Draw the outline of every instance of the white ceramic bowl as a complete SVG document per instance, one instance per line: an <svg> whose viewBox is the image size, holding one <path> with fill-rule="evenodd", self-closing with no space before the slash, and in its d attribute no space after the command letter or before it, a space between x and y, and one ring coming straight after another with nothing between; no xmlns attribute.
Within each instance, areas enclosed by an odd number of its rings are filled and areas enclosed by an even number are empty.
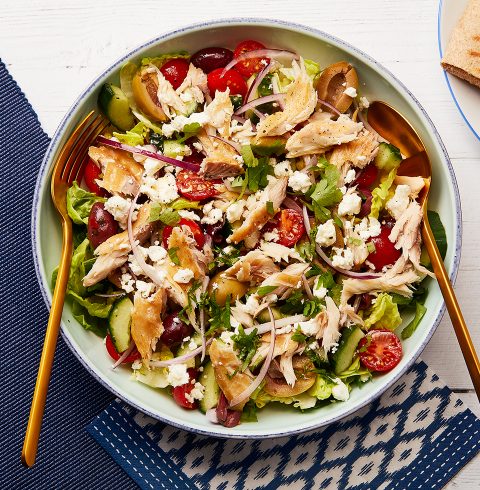
<svg viewBox="0 0 480 490"><path fill-rule="evenodd" d="M119 69L126 60L138 61L142 57L184 49L192 53L202 47L217 45L231 47L243 39L256 39L268 46L285 48L297 51L303 56L320 62L322 66L341 60L347 60L356 67L361 81L361 92L371 100L378 99L387 101L405 115L417 130L425 144L433 165L433 184L430 207L439 212L445 225L449 246L445 264L453 278L458 270L461 241L461 215L459 195L452 167L440 138L429 117L406 87L389 72L368 56L355 48L323 32L295 24L263 19L235 19L198 24L163 35L137 48L106 70L86 88L67 113L53 137L43 162L37 181L32 214L32 238L37 274L44 299L49 307L51 303L50 277L60 258L61 236L59 221L51 202L49 188L51 170L57 155L73 129L89 110L95 109L99 88L106 81L118 82ZM83 329L73 318L68 304L64 310L62 324L63 338L87 370L110 391L133 406L157 419L183 429L214 436L238 438L264 438L298 433L329 424L355 411L376 398L401 377L422 351L434 332L443 314L444 304L438 287L433 281L429 286L426 315L414 335L403 343L404 355L396 369L353 391L348 402L332 404L320 409L303 413L286 406L268 406L259 412L259 423L244 423L232 429L212 424L199 411L187 411L178 407L169 395L132 380L128 369L111 370L111 362L101 339Z"/></svg>

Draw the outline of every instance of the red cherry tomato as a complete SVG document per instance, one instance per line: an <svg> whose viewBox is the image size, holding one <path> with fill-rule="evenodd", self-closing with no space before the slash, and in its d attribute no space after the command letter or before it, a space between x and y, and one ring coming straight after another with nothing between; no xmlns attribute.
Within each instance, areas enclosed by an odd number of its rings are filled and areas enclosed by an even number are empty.
<svg viewBox="0 0 480 490"><path fill-rule="evenodd" d="M172 394L175 401L178 405L186 409L195 409L197 406L196 400L192 401L188 400L186 395L191 393L194 388L197 373L195 369L191 368L187 370L190 378L189 382L183 385L172 388Z"/></svg>
<svg viewBox="0 0 480 490"><path fill-rule="evenodd" d="M283 209L277 213L274 217L264 228L265 232L277 231L279 236L277 243L289 247L295 245L305 233L305 228L302 214L295 210L291 209Z"/></svg>
<svg viewBox="0 0 480 490"><path fill-rule="evenodd" d="M177 89L182 83L186 77L189 67L189 63L185 59L181 58L176 58L168 61L162 66L160 70L166 79L170 82L174 89Z"/></svg>
<svg viewBox="0 0 480 490"><path fill-rule="evenodd" d="M84 169L84 180L86 185L90 191L96 194L101 197L106 197L109 195L107 191L99 186L96 182L97 179L101 179L101 171L99 167L94 163L92 159L88 159L88 161Z"/></svg>
<svg viewBox="0 0 480 490"><path fill-rule="evenodd" d="M106 339L106 347L107 351L111 358L117 361L121 357L121 353L118 353L115 347L111 338L110 334L107 334ZM125 359L122 363L132 363L136 360L141 359L141 355L135 347L134 349Z"/></svg>
<svg viewBox="0 0 480 490"><path fill-rule="evenodd" d="M373 186L377 179L378 175L378 169L373 163L366 166L359 174L354 183L361 189L369 189Z"/></svg>
<svg viewBox="0 0 480 490"><path fill-rule="evenodd" d="M257 58L245 59L240 61L235 65L235 69L242 75L246 78L249 78L252 74L257 73L271 61L267 58L259 57L261 58ZM248 52L262 49L266 49L264 45L256 41L252 40L247 40L238 44L234 51L234 58L237 58L241 55Z"/></svg>
<svg viewBox="0 0 480 490"><path fill-rule="evenodd" d="M191 220L185 219L186 218L181 218L177 226L185 226L189 227L195 239L196 243L199 248L203 248L204 242L205 244L205 239L204 234L199 224ZM163 231L163 244L164 248L168 249L168 239L172 233L173 227L166 225Z"/></svg>
<svg viewBox="0 0 480 490"><path fill-rule="evenodd" d="M209 90L212 95L213 96L217 90L223 93L228 87L230 90L230 95L240 95L244 98L248 89L247 84L240 74L240 73L233 69L226 71L222 77L223 68L218 68L209 73L207 78L207 82Z"/></svg>
<svg viewBox="0 0 480 490"><path fill-rule="evenodd" d="M177 175L176 180L178 192L184 197L190 200L199 201L213 197L219 193L215 186L216 184L220 184L222 180L208 180L194 172L187 170L181 170Z"/></svg>
<svg viewBox="0 0 480 490"><path fill-rule="evenodd" d="M401 342L395 333L388 330L371 330L365 337L360 340L358 347L360 360L363 365L372 371L383 372L391 370L399 363L402 357L402 347Z"/></svg>
<svg viewBox="0 0 480 490"><path fill-rule="evenodd" d="M387 223L381 227L381 233L376 237L371 238L370 242L374 244L376 250L369 254L367 260L375 266L375 271L381 271L386 266L394 264L399 258L402 252L395 248L395 244L390 241L389 237L393 223Z"/></svg>

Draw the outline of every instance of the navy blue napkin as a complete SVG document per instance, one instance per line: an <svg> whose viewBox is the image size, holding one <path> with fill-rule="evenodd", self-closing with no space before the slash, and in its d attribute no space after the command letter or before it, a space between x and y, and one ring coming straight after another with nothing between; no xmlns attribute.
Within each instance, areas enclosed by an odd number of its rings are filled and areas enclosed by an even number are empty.
<svg viewBox="0 0 480 490"><path fill-rule="evenodd" d="M480 422L421 360L413 366L404 376L379 399L348 417L323 429L295 436L258 441L246 440L220 439L192 434L166 425L134 410L118 400L113 403L89 425L87 430L111 456L143 489L260 490L293 489L297 490L320 489L360 490L381 489L440 489L472 458L480 451Z"/></svg>
<svg viewBox="0 0 480 490"><path fill-rule="evenodd" d="M60 338L57 348L36 465L31 469L26 469L21 465L20 456L48 314L37 283L32 256L30 230L33 193L38 170L49 142L48 136L44 133L32 108L0 60L0 198L1 240L0 265L2 278L0 282L1 361L0 406L0 487L24 489L132 489L137 487L132 481L85 432L85 425L113 400L113 396L92 378L76 359Z"/></svg>

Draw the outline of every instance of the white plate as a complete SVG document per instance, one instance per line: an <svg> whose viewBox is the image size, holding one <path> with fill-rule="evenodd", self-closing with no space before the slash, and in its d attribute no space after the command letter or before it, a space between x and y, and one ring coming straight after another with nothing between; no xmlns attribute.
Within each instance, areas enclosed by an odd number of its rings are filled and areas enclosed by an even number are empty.
<svg viewBox="0 0 480 490"><path fill-rule="evenodd" d="M476 87L465 81L444 71L446 81L453 98L462 116L469 127L480 141L480 88ZM450 35L461 16L469 0L440 0L438 16L438 41L441 59L446 48Z"/></svg>
<svg viewBox="0 0 480 490"><path fill-rule="evenodd" d="M41 167L36 185L32 214L32 239L37 276L47 305L51 304L50 278L52 272L58 263L61 251L61 233L58 216L53 207L50 195L50 174L57 156L74 128L90 110L97 109L97 98L100 87L107 81L117 83L120 66L128 59L138 62L142 57L184 49L193 53L200 47L215 45L232 46L244 39L257 39L266 45L296 50L306 57L317 60L323 66L341 60L349 61L357 68L362 85L362 93L370 100L379 99L388 102L403 114L417 130L425 145L432 164L433 177L430 207L439 212L445 225L448 242L448 249L445 263L450 275L455 276L459 265L461 241L461 214L459 194L451 164L440 137L428 116L415 98L401 82L369 56L340 40L318 30L286 22L262 19L233 19L197 24L161 36L135 49L101 73L83 92L68 111L54 135ZM400 363L395 369L352 391L350 400L344 403L333 403L318 410L302 413L288 406L268 406L259 412L259 423L244 423L231 429L209 423L206 417L198 411L187 411L180 408L166 392L153 389L132 379L128 368L111 369L112 364L101 339L81 327L73 317L69 303L65 305L62 320L63 338L87 370L114 394L145 413L174 426L199 433L215 436L235 438L265 438L299 433L332 423L359 409L375 399L402 376L423 350L439 323L444 310L444 302L437 284L429 279L429 293L426 302L427 312L419 328L403 344L404 355Z"/></svg>

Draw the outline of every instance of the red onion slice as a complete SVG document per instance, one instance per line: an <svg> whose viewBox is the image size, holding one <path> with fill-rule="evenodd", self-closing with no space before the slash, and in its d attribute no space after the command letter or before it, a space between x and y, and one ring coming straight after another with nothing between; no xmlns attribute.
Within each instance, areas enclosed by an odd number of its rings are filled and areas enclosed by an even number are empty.
<svg viewBox="0 0 480 490"><path fill-rule="evenodd" d="M270 316L270 326L271 324L270 330L271 336L269 349L267 355L258 375L246 389L241 393L235 397L231 400L229 406L231 408L237 405L250 397L251 394L259 387L266 375L271 362L273 358L275 343L275 320L272 311L269 305L268 309Z"/></svg>
<svg viewBox="0 0 480 490"><path fill-rule="evenodd" d="M135 343L132 338L128 348L123 352L119 358L112 366L112 370L116 369L119 365L123 363L125 359L129 356L135 347Z"/></svg>
<svg viewBox="0 0 480 490"><path fill-rule="evenodd" d="M292 209L300 213L302 213L302 209L297 203L295 200L287 196L283 201L283 205L290 209Z"/></svg>
<svg viewBox="0 0 480 490"><path fill-rule="evenodd" d="M260 49L256 50L252 50L242 54L236 58L232 59L232 61L226 65L221 74L220 77L224 76L226 72L236 65L239 62L247 59L258 58L277 58L284 57L292 60L296 60L301 59L299 55L293 52L285 50L277 49Z"/></svg>
<svg viewBox="0 0 480 490"><path fill-rule="evenodd" d="M279 319L275 321L276 328L282 328L296 323L301 322L308 320L305 316L301 314L297 314L292 316ZM247 334L251 333L254 329L257 329L257 333L260 335L269 331L270 329L271 322L267 322L245 329L245 333Z"/></svg>
<svg viewBox="0 0 480 490"><path fill-rule="evenodd" d="M206 354L206 349L205 326L205 312L203 308L200 311L200 332L202 344L201 347L202 347L201 356L201 361L202 363L204 359ZM210 278L207 275L203 280L202 285L202 289L201 291L203 295L207 290Z"/></svg>
<svg viewBox="0 0 480 490"><path fill-rule="evenodd" d="M315 299L305 274L301 274L303 275L301 276L303 285L308 298L311 300Z"/></svg>
<svg viewBox="0 0 480 490"><path fill-rule="evenodd" d="M250 87L245 98L245 103L249 102L251 97L256 91L261 83L272 67L274 65L271 63L269 63L259 72Z"/></svg>
<svg viewBox="0 0 480 490"><path fill-rule="evenodd" d="M320 104L325 106L338 116L340 116L343 114L337 110L333 105L324 100L320 99L318 99L318 101Z"/></svg>
<svg viewBox="0 0 480 490"><path fill-rule="evenodd" d="M302 214L303 212L304 225L308 236L310 236L311 227L308 215L308 213L307 209L305 205L303 205Z"/></svg>
<svg viewBox="0 0 480 490"><path fill-rule="evenodd" d="M152 367L167 367L171 365L184 363L186 361L196 356L202 352L203 346L201 346L191 351L186 354L179 357L175 357L175 358L163 361L150 361L149 365ZM206 347L210 345L213 339L209 339L205 345Z"/></svg>
<svg viewBox="0 0 480 490"><path fill-rule="evenodd" d="M188 170L195 172L199 172L200 166L197 164L180 160L173 158L143 149L124 144L101 136L97 136L97 143L113 148L124 150L134 154L138 154L158 160L162 161L169 164Z"/></svg>
<svg viewBox="0 0 480 490"><path fill-rule="evenodd" d="M210 137L218 140L234 149L236 152L240 154L241 150L241 149L240 145L234 142L227 141L226 139L220 137L215 135L211 135Z"/></svg>
<svg viewBox="0 0 480 490"><path fill-rule="evenodd" d="M242 114L251 109L253 109L260 105L267 103L273 102L277 102L284 99L284 94L272 94L266 96L255 99L245 104L236 111L233 115L238 115Z"/></svg>

